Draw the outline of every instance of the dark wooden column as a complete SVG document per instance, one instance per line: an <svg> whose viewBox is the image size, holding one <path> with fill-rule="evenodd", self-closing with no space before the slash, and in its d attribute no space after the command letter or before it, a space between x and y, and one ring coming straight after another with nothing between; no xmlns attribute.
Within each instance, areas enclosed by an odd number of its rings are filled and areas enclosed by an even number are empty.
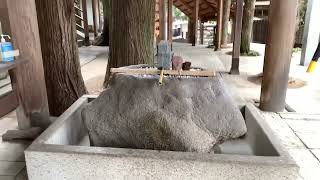
<svg viewBox="0 0 320 180"><path fill-rule="evenodd" d="M173 31L173 0L168 0L168 20L167 33L167 37L169 42L172 43Z"/></svg>
<svg viewBox="0 0 320 180"><path fill-rule="evenodd" d="M165 19L166 15L165 0L159 0L159 32L160 30L159 35L160 40L166 40L166 30L165 32L166 23Z"/></svg>
<svg viewBox="0 0 320 180"><path fill-rule="evenodd" d="M200 44L203 45L204 43L204 24L205 23L201 22L200 27Z"/></svg>
<svg viewBox="0 0 320 180"><path fill-rule="evenodd" d="M83 19L84 31L85 37L84 42L85 46L89 46L90 45L89 34L88 22L87 7L87 0L82 0L82 5L83 15Z"/></svg>
<svg viewBox="0 0 320 180"><path fill-rule="evenodd" d="M217 29L216 40L216 44L215 48L216 50L220 50L221 48L222 32L222 25L223 9L223 0L218 0L218 9L217 24Z"/></svg>
<svg viewBox="0 0 320 180"><path fill-rule="evenodd" d="M227 45L228 43L228 32L229 24L230 12L231 4L231 0L224 0L223 8L222 25L222 34L221 45Z"/></svg>
<svg viewBox="0 0 320 180"><path fill-rule="evenodd" d="M50 124L49 115L47 95L46 87L45 83L41 49L38 26L35 2L34 0L7 0L8 11L11 29L13 43L15 48L20 50L20 57L28 59L28 63L22 66L18 66L15 72L16 76L16 83L18 92L19 106L17 110L17 116L20 129L28 129L32 126L36 126L45 128Z"/></svg>
<svg viewBox="0 0 320 180"><path fill-rule="evenodd" d="M296 19L298 3L298 0L272 0L270 6L269 17L269 21L267 41L265 58L264 63L263 77L260 102L261 100L260 108L265 111L280 112L285 109L285 102L288 83L290 66L292 56L292 52L295 34Z"/></svg>
<svg viewBox="0 0 320 180"><path fill-rule="evenodd" d="M193 18L194 32L192 42L192 46L195 46L197 42L198 31L198 27L199 11L199 0L194 0Z"/></svg>
<svg viewBox="0 0 320 180"><path fill-rule="evenodd" d="M93 18L93 26L94 36L97 37L98 35L98 30L97 15L97 1L99 0L92 0L92 4Z"/></svg>
<svg viewBox="0 0 320 180"><path fill-rule="evenodd" d="M238 75L239 73L239 66L240 54L241 36L242 27L243 9L243 4L244 0L237 0L236 11L235 19L234 21L234 25L233 30L234 28L233 35L233 45L232 60L232 64L230 72L230 74L233 74Z"/></svg>
<svg viewBox="0 0 320 180"><path fill-rule="evenodd" d="M101 18L101 13L100 4L100 0L97 0L97 4L98 12L97 11L98 15L98 31L101 32L102 32L102 28L101 23L102 25L101 21L102 23Z"/></svg>

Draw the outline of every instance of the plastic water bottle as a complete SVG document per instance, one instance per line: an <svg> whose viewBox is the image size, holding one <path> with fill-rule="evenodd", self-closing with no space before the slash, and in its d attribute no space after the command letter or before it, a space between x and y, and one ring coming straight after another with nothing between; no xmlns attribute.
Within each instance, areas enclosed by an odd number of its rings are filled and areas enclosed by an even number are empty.
<svg viewBox="0 0 320 180"><path fill-rule="evenodd" d="M11 42L6 42L5 38L3 37L8 37L10 40L10 36L6 35L1 35L1 41L0 46L2 57L2 61L7 62L14 61L14 56L7 52L12 52L13 50L13 46Z"/></svg>

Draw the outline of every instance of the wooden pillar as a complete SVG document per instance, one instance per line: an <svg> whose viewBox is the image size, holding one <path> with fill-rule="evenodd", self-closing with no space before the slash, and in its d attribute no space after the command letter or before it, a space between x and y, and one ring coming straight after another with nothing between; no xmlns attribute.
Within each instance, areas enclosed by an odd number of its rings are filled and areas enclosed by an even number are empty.
<svg viewBox="0 0 320 180"><path fill-rule="evenodd" d="M102 32L102 26L100 25L102 25L101 21L102 23L101 17L101 13L100 0L97 0L98 12L98 31L101 32Z"/></svg>
<svg viewBox="0 0 320 180"><path fill-rule="evenodd" d="M159 3L159 24L160 32L159 36L160 40L166 40L166 29L165 31L166 24L166 20L165 22L166 15L165 0L160 0Z"/></svg>
<svg viewBox="0 0 320 180"><path fill-rule="evenodd" d="M222 32L222 24L223 8L223 0L218 0L218 10L217 25L216 43L215 49L218 50L222 49L221 48Z"/></svg>
<svg viewBox="0 0 320 180"><path fill-rule="evenodd" d="M92 0L92 4L93 16L93 26L94 36L97 37L98 35L98 30L97 15L97 1L99 0Z"/></svg>
<svg viewBox="0 0 320 180"><path fill-rule="evenodd" d="M171 43L172 45L173 29L173 0L168 0L168 21L167 36L169 43Z"/></svg>
<svg viewBox="0 0 320 180"><path fill-rule="evenodd" d="M88 22L87 7L87 0L82 0L82 4L83 16L83 21L84 31L85 37L84 42L85 46L89 46L90 45L89 34Z"/></svg>
<svg viewBox="0 0 320 180"><path fill-rule="evenodd" d="M194 23L192 19L189 19L188 22L188 30L187 37L188 43L191 43L192 45L194 34L193 36L194 32Z"/></svg>
<svg viewBox="0 0 320 180"><path fill-rule="evenodd" d="M228 34L229 24L230 12L231 4L231 0L224 0L223 8L222 25L222 32L221 45L227 45L228 43Z"/></svg>
<svg viewBox="0 0 320 180"><path fill-rule="evenodd" d="M193 31L194 30L192 42L192 46L195 46L197 42L198 28L199 11L199 0L194 0L193 19L194 27Z"/></svg>
<svg viewBox="0 0 320 180"><path fill-rule="evenodd" d="M244 0L237 0L236 11L236 13L234 22L233 41L233 45L232 60L232 64L230 72L230 74L238 75L239 73L240 75L239 70L240 50L241 40L242 22L243 14L243 4Z"/></svg>
<svg viewBox="0 0 320 180"><path fill-rule="evenodd" d="M20 129L28 129L34 126L45 128L50 124L49 115L48 104L44 74L40 41L35 1L33 0L7 0L7 3L13 43L15 48L20 50L20 57L28 60L27 64L18 66L15 72L16 76L16 82L18 93L18 100L20 104L17 110L17 114L18 124Z"/></svg>
<svg viewBox="0 0 320 180"><path fill-rule="evenodd" d="M295 34L296 20L297 10L298 4L298 0L272 0L270 5L269 18L268 34L267 38L266 51L264 63L263 77L261 93L260 103L260 108L265 111L280 112L285 109L285 102L288 83L290 66L292 56L292 52Z"/></svg>
<svg viewBox="0 0 320 180"><path fill-rule="evenodd" d="M200 44L203 45L204 43L204 24L205 23L201 22L200 27Z"/></svg>

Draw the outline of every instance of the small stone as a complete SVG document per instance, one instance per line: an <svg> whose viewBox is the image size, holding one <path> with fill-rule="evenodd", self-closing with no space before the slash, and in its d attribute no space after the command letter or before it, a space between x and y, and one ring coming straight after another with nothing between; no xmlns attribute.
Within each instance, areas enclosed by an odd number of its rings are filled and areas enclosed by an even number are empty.
<svg viewBox="0 0 320 180"><path fill-rule="evenodd" d="M186 71L189 71L191 68L191 62L184 62L182 66L182 69Z"/></svg>

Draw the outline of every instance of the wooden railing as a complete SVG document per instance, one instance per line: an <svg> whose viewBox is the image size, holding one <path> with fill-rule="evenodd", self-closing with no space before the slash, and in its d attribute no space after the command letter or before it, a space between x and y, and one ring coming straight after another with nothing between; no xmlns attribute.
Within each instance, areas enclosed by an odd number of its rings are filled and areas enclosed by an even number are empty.
<svg viewBox="0 0 320 180"><path fill-rule="evenodd" d="M88 20L87 17L87 1L85 0L76 0L74 1L75 15L75 19L77 35L78 45L81 46L86 45L86 46L90 45L89 38Z"/></svg>

